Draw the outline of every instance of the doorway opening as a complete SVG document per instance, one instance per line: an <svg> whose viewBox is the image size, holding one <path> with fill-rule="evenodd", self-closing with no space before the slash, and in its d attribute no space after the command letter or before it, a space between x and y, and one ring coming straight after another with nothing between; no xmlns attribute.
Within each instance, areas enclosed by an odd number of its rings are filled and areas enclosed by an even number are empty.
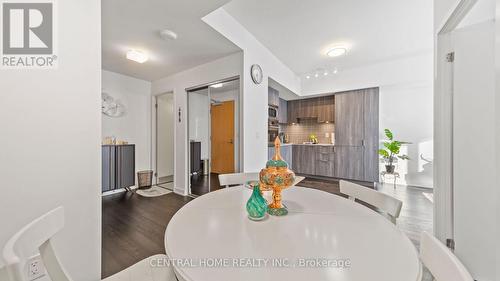
<svg viewBox="0 0 500 281"><path fill-rule="evenodd" d="M239 78L231 78L188 90L188 103L189 181L189 193L196 197L221 188L218 179L218 174L234 173L239 171L239 155L240 151L239 130L239 118L240 82Z"/></svg>
<svg viewBox="0 0 500 281"><path fill-rule="evenodd" d="M161 187L173 190L174 174L174 129L175 131L174 122L175 122L173 93L167 93L155 96L156 142L156 163L155 176L156 184Z"/></svg>

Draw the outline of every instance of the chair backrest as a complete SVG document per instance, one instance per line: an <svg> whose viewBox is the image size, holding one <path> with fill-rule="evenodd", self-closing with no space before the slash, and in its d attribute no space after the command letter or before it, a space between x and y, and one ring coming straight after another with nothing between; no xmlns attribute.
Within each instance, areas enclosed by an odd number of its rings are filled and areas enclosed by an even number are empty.
<svg viewBox="0 0 500 281"><path fill-rule="evenodd" d="M357 199L376 207L387 213L394 224L396 223L396 218L399 217L402 206L402 202L394 197L388 195L366 187L351 182L340 180L340 192L349 196L349 199L353 200Z"/></svg>
<svg viewBox="0 0 500 281"><path fill-rule="evenodd" d="M4 275L8 276L10 281L25 281L25 267L28 259L33 255L39 252L46 270L52 281L71 281L58 260L53 249L50 239L64 227L64 207L58 207L41 216L25 226L9 239L4 248L2 256L5 266L2 270Z"/></svg>
<svg viewBox="0 0 500 281"><path fill-rule="evenodd" d="M229 187L231 185L240 185L244 184L248 181L254 180L258 181L259 179L259 173L233 173L231 174L219 174L219 182L221 186Z"/></svg>
<svg viewBox="0 0 500 281"><path fill-rule="evenodd" d="M474 281L471 275L457 257L443 244L433 236L425 232L423 232L421 236L420 247L420 256L423 263L429 270L437 281L445 281L449 280L458 281Z"/></svg>

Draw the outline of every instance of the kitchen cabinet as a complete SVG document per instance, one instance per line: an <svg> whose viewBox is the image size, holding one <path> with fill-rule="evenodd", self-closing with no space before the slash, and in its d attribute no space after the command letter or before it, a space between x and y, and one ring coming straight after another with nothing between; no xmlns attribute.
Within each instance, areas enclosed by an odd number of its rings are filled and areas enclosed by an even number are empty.
<svg viewBox="0 0 500 281"><path fill-rule="evenodd" d="M281 124L287 124L288 122L288 114L287 110L288 106L288 102L285 100L280 98L279 100L278 115L278 122Z"/></svg>
<svg viewBox="0 0 500 281"><path fill-rule="evenodd" d="M288 101L287 106L287 120L289 124L294 123L298 123L298 102L296 101Z"/></svg>
<svg viewBox="0 0 500 281"><path fill-rule="evenodd" d="M335 118L335 98L332 94L331 96L327 96L318 98L318 122L322 123L325 122L334 122Z"/></svg>
<svg viewBox="0 0 500 281"><path fill-rule="evenodd" d="M102 190L103 192L111 190L130 187L135 185L135 145L129 144L131 145L102 145Z"/></svg>
<svg viewBox="0 0 500 281"><path fill-rule="evenodd" d="M316 160L315 147L312 145L294 145L293 150L293 166L292 164L293 169L296 173L301 174L314 175L316 171Z"/></svg>
<svg viewBox="0 0 500 281"><path fill-rule="evenodd" d="M335 176L339 178L364 181L364 164L363 166L364 158L364 150L362 146L335 146L335 158L334 162L335 170Z"/></svg>
<svg viewBox="0 0 500 281"><path fill-rule="evenodd" d="M269 87L268 88L268 105L274 106L277 107L279 106L279 91L276 90L276 89Z"/></svg>
<svg viewBox="0 0 500 281"><path fill-rule="evenodd" d="M335 144L342 146L362 146L364 138L364 94L357 91L352 91L335 95Z"/></svg>
<svg viewBox="0 0 500 281"><path fill-rule="evenodd" d="M296 123L300 122L300 119L315 119L319 122L335 122L335 116L334 114L335 110L335 98L333 95L329 96L314 98L297 100L289 101L287 110L288 114L288 123Z"/></svg>
<svg viewBox="0 0 500 281"><path fill-rule="evenodd" d="M379 88L364 89L364 94L364 139L363 143L364 153L364 172L365 170L364 179L365 181L376 182L379 180L379 153L378 155L379 143Z"/></svg>
<svg viewBox="0 0 500 281"><path fill-rule="evenodd" d="M336 156L335 151L335 146L315 146L315 155L316 159L315 170L315 175L327 177L336 177L335 169L335 160Z"/></svg>
<svg viewBox="0 0 500 281"><path fill-rule="evenodd" d="M335 95L335 136L336 154L335 169L337 177L356 180L372 182L378 181L379 167L378 169L379 121L379 88L371 88L340 93Z"/></svg>

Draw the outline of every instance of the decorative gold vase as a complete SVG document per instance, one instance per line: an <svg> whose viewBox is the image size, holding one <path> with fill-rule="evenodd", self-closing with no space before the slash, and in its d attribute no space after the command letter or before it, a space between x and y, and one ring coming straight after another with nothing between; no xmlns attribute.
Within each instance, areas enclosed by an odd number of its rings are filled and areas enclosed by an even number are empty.
<svg viewBox="0 0 500 281"><path fill-rule="evenodd" d="M268 212L270 215L281 216L287 215L288 211L282 203L281 193L283 189L285 189L293 185L295 178L295 173L288 168L288 164L281 158L280 149L281 143L278 137L274 141L275 149L275 153L272 159L266 163L266 168L262 169L259 175L261 191L273 190L273 194L272 196L273 200L271 204L269 204Z"/></svg>

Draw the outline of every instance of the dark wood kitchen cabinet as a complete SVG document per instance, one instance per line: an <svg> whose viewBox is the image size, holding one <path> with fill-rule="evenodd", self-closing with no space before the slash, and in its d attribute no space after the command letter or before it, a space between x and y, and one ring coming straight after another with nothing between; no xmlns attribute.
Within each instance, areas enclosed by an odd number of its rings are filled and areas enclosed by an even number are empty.
<svg viewBox="0 0 500 281"><path fill-rule="evenodd" d="M335 144L341 146L363 146L365 120L364 119L364 94L357 91L351 91L344 93L336 94L335 99Z"/></svg>
<svg viewBox="0 0 500 281"><path fill-rule="evenodd" d="M299 123L301 119L315 119L319 122L335 122L335 116L334 114L335 110L335 97L332 95L328 96L307 99L293 100L288 102L288 123Z"/></svg>
<svg viewBox="0 0 500 281"><path fill-rule="evenodd" d="M335 168L337 177L342 178L372 182L377 182L379 173L378 162L379 128L378 122L379 118L379 88L371 88L340 93L335 95L335 135L336 157Z"/></svg>
<svg viewBox="0 0 500 281"><path fill-rule="evenodd" d="M296 173L301 174L314 175L316 171L316 160L315 147L312 145L294 145L292 150L293 166L292 164L293 169Z"/></svg>
<svg viewBox="0 0 500 281"><path fill-rule="evenodd" d="M315 146L316 159L315 170L315 175L327 177L336 177L335 165L335 161L336 157L335 147L331 146Z"/></svg>
<svg viewBox="0 0 500 281"><path fill-rule="evenodd" d="M103 192L111 190L130 187L135 185L135 145L131 144L126 145L102 145L102 190Z"/></svg>
<svg viewBox="0 0 500 281"><path fill-rule="evenodd" d="M288 114L287 110L288 106L288 102L285 100L280 98L279 100L278 115L278 122L281 124L287 124L288 122Z"/></svg>
<svg viewBox="0 0 500 281"><path fill-rule="evenodd" d="M318 122L322 123L323 122L334 122L335 118L335 97L332 95L328 96L326 96L318 98Z"/></svg>
<svg viewBox="0 0 500 281"><path fill-rule="evenodd" d="M362 146L335 146L335 176L339 178L364 181L370 181L365 179L364 166L363 164L364 160L364 152Z"/></svg>

